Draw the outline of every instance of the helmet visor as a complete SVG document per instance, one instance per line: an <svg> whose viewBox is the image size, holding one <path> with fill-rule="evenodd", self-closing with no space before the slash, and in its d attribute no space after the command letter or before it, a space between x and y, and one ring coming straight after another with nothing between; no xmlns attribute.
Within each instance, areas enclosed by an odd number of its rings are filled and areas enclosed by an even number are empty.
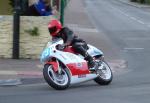
<svg viewBox="0 0 150 103"><path fill-rule="evenodd" d="M56 32L57 30L56 26L49 28L50 35L51 34L52 34Z"/></svg>

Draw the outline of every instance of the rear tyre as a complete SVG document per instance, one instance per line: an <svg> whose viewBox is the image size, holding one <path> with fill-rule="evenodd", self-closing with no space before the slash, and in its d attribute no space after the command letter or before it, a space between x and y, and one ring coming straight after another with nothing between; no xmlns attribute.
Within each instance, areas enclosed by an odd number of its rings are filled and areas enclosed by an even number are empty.
<svg viewBox="0 0 150 103"><path fill-rule="evenodd" d="M63 90L68 88L70 84L70 80L69 71L66 69L62 68L62 70L61 74L59 74L55 72L54 71L52 67L52 65L47 64L44 66L43 73L44 78L48 84L52 87L57 90ZM61 66L60 67L61 69Z"/></svg>
<svg viewBox="0 0 150 103"><path fill-rule="evenodd" d="M113 78L112 70L111 69L107 63L108 62L103 61L99 61L101 62L101 66L99 68L97 72L98 76L98 77L94 79L95 82L101 85L107 85L111 83Z"/></svg>

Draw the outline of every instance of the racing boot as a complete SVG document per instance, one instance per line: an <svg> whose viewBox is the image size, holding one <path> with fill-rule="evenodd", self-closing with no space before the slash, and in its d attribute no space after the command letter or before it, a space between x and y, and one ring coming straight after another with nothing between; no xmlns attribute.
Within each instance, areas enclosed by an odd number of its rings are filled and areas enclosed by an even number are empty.
<svg viewBox="0 0 150 103"><path fill-rule="evenodd" d="M92 71L97 71L97 70L99 66L97 62L93 61L92 62L90 65L92 66L90 66L89 70ZM93 65L91 65L91 64L92 64Z"/></svg>
<svg viewBox="0 0 150 103"><path fill-rule="evenodd" d="M88 62L89 70L92 71L96 71L97 70L99 65L98 64L95 60L94 62L94 60L88 53L85 58L85 60L89 61Z"/></svg>

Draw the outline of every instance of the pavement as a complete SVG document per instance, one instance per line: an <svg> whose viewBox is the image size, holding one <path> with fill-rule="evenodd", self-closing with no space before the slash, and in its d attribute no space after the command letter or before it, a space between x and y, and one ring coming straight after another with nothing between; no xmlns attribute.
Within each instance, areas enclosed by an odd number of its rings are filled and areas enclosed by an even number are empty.
<svg viewBox="0 0 150 103"><path fill-rule="evenodd" d="M12 86L29 84L42 83L44 83L45 82L42 75L42 70L43 66L40 62L40 60L26 59L21 59L17 60L13 59L0 59L0 86ZM93 24L88 16L88 14L84 7L84 3L80 3L83 1L79 0L71 0L66 9L65 14L65 25L70 27L71 28L78 34L80 34L80 37L84 37L86 41L87 41L91 44L94 42L90 40L90 38L91 34L96 36L97 35L101 33ZM118 74L118 72L122 73L123 69L127 67L127 62L121 59L120 58L119 56L115 55L115 51L114 50L114 54L107 52L111 47L110 43L107 43L107 39L106 41L103 37L101 41L100 39L100 45L95 44L96 47L100 47L104 50L106 55L107 55L106 58L108 60L108 64L109 64L113 71L113 72Z"/></svg>
<svg viewBox="0 0 150 103"><path fill-rule="evenodd" d="M25 59L21 59L17 60L13 59L0 59L0 86L10 86L26 84L31 84L36 82L37 83L43 82L44 80L43 81L42 70L43 66L41 64L39 60ZM30 80L32 79L33 81ZM40 80L37 80L38 79Z"/></svg>

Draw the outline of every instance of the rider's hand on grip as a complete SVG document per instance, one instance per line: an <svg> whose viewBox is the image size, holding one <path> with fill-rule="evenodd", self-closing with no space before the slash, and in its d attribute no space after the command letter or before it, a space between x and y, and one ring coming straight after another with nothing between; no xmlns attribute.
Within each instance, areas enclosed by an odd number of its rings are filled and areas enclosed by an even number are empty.
<svg viewBox="0 0 150 103"><path fill-rule="evenodd" d="M65 49L65 45L61 44L63 45L59 44L55 47L59 50L64 50Z"/></svg>

